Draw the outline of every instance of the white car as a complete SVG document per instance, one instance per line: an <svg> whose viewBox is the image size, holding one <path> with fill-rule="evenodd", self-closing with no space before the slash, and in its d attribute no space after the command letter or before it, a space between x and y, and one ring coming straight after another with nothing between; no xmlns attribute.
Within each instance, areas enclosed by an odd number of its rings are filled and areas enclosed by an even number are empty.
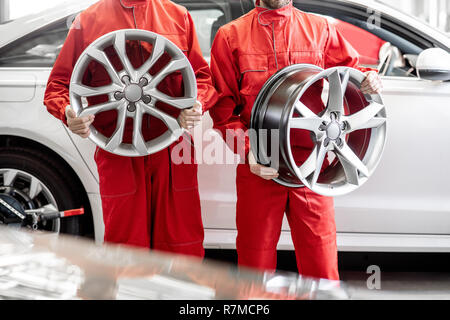
<svg viewBox="0 0 450 320"><path fill-rule="evenodd" d="M336 24L361 54L364 65L377 67L381 57L386 59L383 69L384 100L388 113L388 132L387 143L381 163L372 178L355 192L335 199L339 251L450 252L450 165L450 82L424 80L417 76L416 64L418 55L426 49L436 47L450 53L450 38L413 18L377 2L341 0L310 1L294 1L295 6L305 11L325 16ZM53 64L67 34L68 29L75 15L97 1L92 0L68 1L46 12L25 17L0 25L0 193L6 194L23 208L30 209L52 204L61 210L84 207L86 211L84 217L66 218L45 224L39 224L37 228L94 237L99 244L103 239L104 230L96 164L93 155L95 147L91 141L72 134L63 124L48 113L42 103L47 81ZM235 248L236 229L235 222L235 165L199 163L199 184L205 230L205 248ZM188 8L195 22L203 53L208 61L212 40L219 27L253 9L253 0L211 1L177 0ZM278 249L293 250L288 224L285 220ZM433 62L442 75L450 73L450 68L444 61ZM207 117L203 123L203 129L212 128L211 118ZM362 41L370 41L367 47Z"/></svg>

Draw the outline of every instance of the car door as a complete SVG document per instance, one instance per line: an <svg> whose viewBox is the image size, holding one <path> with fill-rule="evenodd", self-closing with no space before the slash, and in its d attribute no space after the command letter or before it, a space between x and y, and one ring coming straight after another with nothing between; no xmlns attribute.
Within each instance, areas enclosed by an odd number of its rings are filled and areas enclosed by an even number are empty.
<svg viewBox="0 0 450 320"><path fill-rule="evenodd" d="M0 108L1 112L0 123L0 134L26 135L30 138L47 143L51 140L58 140L55 130L54 118L46 111L42 104L46 83L54 61L66 36L68 30L65 20L46 26L39 30L33 30L27 35L14 41L0 49ZM13 26L13 22L5 27ZM63 139L59 138L61 145ZM54 139L49 139L53 134Z"/></svg>
<svg viewBox="0 0 450 320"><path fill-rule="evenodd" d="M427 47L419 44L413 36L409 37L400 32L396 33L395 26L384 24L381 16L380 24L373 28L361 28L366 22L366 17L356 15L354 11L333 11L326 7L301 7L305 10L324 15L343 33L348 41L362 53L364 47L360 44L369 37L369 43L366 47L381 49L387 42L393 49L393 62L388 71L382 78L384 87L383 96L388 114L388 134L387 143L381 163L375 173L364 186L349 195L335 198L337 232L354 233L436 234L450 234L450 189L447 182L450 178L450 168L447 164L450 154L449 142L450 132L448 124L450 120L450 83L436 82L420 79L416 76L412 60L407 60L415 57ZM377 67L380 60L376 50L365 50L361 59L368 67ZM404 29L409 26L400 26Z"/></svg>

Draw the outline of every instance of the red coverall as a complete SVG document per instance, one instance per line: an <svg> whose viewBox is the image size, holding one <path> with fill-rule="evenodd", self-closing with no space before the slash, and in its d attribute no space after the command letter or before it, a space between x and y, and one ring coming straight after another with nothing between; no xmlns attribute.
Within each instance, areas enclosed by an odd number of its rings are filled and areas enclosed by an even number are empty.
<svg viewBox="0 0 450 320"><path fill-rule="evenodd" d="M282 68L294 64L305 63L317 65L323 68L338 66L356 67L358 63L358 54L325 18L298 11L292 4L274 10L258 7L242 17L224 26L219 30L213 43L211 69L216 88L219 93L219 101L210 112L215 126L225 138L228 130L235 133L234 141L228 137L227 142L234 142L233 148L236 153L247 156L249 151L248 139L242 133L248 130L253 104L260 90L269 77ZM282 226L282 221L285 211L289 223L296 254L299 273L309 276L339 280L337 261L336 231L333 199L316 194L306 188L288 188L271 181L266 181L250 172L249 164L240 164L237 169L237 240L238 264L261 269L276 269L276 249ZM305 161L312 150L313 145L308 133L299 132L294 134L293 152L298 163ZM311 88L309 96L304 103L317 113L324 108L321 98L322 85ZM238 150L237 146L245 145L245 150ZM245 143L237 141L245 138Z"/></svg>
<svg viewBox="0 0 450 320"><path fill-rule="evenodd" d="M187 140L181 139L168 148L150 156L134 158L118 156L97 148L95 155L99 176L105 228L105 241L150 248L198 256L204 256L203 242L204 236L197 179L197 166L194 162L178 164L171 162L171 151L177 143L188 143ZM205 111L217 101L217 94L213 86L209 67L202 54L191 17L185 8L166 0L143 0L137 1L103 0L92 6L78 16L69 33L67 39L55 64L48 82L44 103L52 114L66 123L65 109L70 103L68 89L73 68L79 57L86 47L99 37L110 32L121 29L137 28L155 32L169 39L185 52L196 74L198 87L198 99L202 104ZM127 53L134 67L140 66L151 55L151 45L145 42L129 41L127 45ZM110 80L105 69L98 63L94 62L90 64L84 80L85 84L95 87L108 84ZM117 116L114 112L105 112L97 115L93 125L106 136L110 136L114 130ZM152 117L144 117L142 128L144 138L148 140L162 134L167 128L161 121ZM183 91L181 75L174 75L165 79L158 89L174 96L181 95ZM119 71L122 67L116 53L108 47L106 51L112 63ZM132 128L128 118L123 141L129 144L132 140ZM156 106L177 118L180 112L162 104ZM167 56L163 56L160 65L148 71L154 75L168 60ZM91 105L106 101L104 96L87 99Z"/></svg>

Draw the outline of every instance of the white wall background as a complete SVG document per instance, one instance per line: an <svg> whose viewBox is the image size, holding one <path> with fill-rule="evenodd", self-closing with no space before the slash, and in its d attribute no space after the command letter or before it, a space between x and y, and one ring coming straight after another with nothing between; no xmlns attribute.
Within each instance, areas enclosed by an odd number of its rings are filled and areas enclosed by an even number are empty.
<svg viewBox="0 0 450 320"><path fill-rule="evenodd" d="M376 0L385 3L409 14L413 15L435 27L443 31L450 33L450 0ZM35 13L40 11L47 10L61 2L61 0L9 0L9 18L14 19L28 14Z"/></svg>
<svg viewBox="0 0 450 320"><path fill-rule="evenodd" d="M58 3L62 1L59 0L10 0L10 19L15 19L19 17L34 13L37 13L41 11L47 10L54 6L58 5Z"/></svg>
<svg viewBox="0 0 450 320"><path fill-rule="evenodd" d="M432 26L441 30L445 32L450 33L450 0L378 0L378 2L382 2L387 4L411 15L415 16L431 25Z"/></svg>

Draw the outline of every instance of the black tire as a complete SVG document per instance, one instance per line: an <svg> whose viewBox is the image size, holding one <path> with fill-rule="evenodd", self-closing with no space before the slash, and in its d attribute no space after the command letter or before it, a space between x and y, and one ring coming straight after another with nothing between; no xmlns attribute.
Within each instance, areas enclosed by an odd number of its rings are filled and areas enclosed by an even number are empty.
<svg viewBox="0 0 450 320"><path fill-rule="evenodd" d="M47 187L54 198L60 211L83 207L86 198L77 181L61 162L45 154L41 151L17 147L4 147L0 149L0 169L4 168L21 170L37 178ZM69 217L60 219L60 233L75 235L82 235L82 231L83 217Z"/></svg>

